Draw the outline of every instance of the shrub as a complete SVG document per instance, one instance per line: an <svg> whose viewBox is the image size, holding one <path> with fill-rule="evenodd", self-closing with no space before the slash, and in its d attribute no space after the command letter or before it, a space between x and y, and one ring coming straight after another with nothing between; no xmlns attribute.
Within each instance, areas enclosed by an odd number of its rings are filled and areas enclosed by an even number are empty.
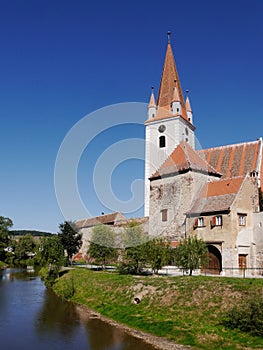
<svg viewBox="0 0 263 350"><path fill-rule="evenodd" d="M263 336L263 301L262 296L253 295L249 300L244 301L239 305L234 307L228 311L224 318L223 323L226 327L233 329L238 329L241 331L252 334L252 335Z"/></svg>

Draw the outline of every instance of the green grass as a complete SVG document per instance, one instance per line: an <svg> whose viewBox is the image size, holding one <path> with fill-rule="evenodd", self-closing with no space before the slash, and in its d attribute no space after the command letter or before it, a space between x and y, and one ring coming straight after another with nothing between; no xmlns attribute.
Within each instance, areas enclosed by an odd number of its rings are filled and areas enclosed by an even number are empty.
<svg viewBox="0 0 263 350"><path fill-rule="evenodd" d="M8 265L4 262L0 261L0 269L3 268L4 268Z"/></svg>
<svg viewBox="0 0 263 350"><path fill-rule="evenodd" d="M216 277L193 276L175 277L141 277L105 272L96 272L85 269L74 269L65 274L52 286L57 293L68 298L68 290L72 290L72 283L75 291L71 295L70 300L83 304L109 318L134 328L173 340L177 343L188 345L201 349L217 350L230 349L263 349L263 338L254 336L234 330L228 329L222 326L222 320L227 310L247 298L253 292L263 294L263 279L247 279ZM132 300L138 293L143 295L140 304L133 304Z"/></svg>

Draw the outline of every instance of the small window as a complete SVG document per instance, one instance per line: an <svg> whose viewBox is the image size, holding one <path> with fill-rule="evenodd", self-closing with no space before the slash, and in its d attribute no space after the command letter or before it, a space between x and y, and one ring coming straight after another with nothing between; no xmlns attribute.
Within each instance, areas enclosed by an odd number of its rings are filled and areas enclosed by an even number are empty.
<svg viewBox="0 0 263 350"><path fill-rule="evenodd" d="M167 211L167 209L163 209L162 211L161 209L161 218L163 222L167 221L168 214L167 216L168 209Z"/></svg>
<svg viewBox="0 0 263 350"><path fill-rule="evenodd" d="M204 227L205 225L205 221L204 217L200 217L196 219L195 222L194 227Z"/></svg>
<svg viewBox="0 0 263 350"><path fill-rule="evenodd" d="M223 222L222 220L222 216L220 215L216 216L215 215L212 219L212 226L222 226Z"/></svg>
<svg viewBox="0 0 263 350"><path fill-rule="evenodd" d="M164 148L166 145L165 135L164 137L163 135L159 137L159 146L160 148Z"/></svg>
<svg viewBox="0 0 263 350"><path fill-rule="evenodd" d="M242 226L246 226L246 214L238 214L239 220L239 225Z"/></svg>
<svg viewBox="0 0 263 350"><path fill-rule="evenodd" d="M180 110L178 107L177 110L178 114Z"/></svg>

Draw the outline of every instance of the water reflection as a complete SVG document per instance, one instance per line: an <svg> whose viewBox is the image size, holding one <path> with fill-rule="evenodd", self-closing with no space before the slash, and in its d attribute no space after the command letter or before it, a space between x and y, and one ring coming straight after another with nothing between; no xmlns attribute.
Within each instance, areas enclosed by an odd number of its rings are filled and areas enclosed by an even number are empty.
<svg viewBox="0 0 263 350"><path fill-rule="evenodd" d="M78 325L77 321L78 317L74 305L71 303L63 301L62 299L57 297L53 291L49 289L45 289L44 298L42 306L37 315L35 325L36 332L41 336L45 336L51 333L59 333L68 339L72 338Z"/></svg>
<svg viewBox="0 0 263 350"><path fill-rule="evenodd" d="M44 350L48 349L57 350L73 350L71 349L86 350L154 350L154 348L138 339L131 336L126 333L121 329L104 322L97 318L92 317L86 310L71 303L64 301L55 295L52 290L46 289L40 279L33 274L26 271L12 270L5 270L1 275L0 282L0 322L1 344L5 344L5 349L19 350L23 349L32 350Z"/></svg>
<svg viewBox="0 0 263 350"><path fill-rule="evenodd" d="M145 343L140 340L129 335L124 331L119 328L113 326L104 322L99 319L92 319L86 323L86 328L89 335L89 341L90 349L95 350L132 350L136 349L147 350L153 350L153 347Z"/></svg>

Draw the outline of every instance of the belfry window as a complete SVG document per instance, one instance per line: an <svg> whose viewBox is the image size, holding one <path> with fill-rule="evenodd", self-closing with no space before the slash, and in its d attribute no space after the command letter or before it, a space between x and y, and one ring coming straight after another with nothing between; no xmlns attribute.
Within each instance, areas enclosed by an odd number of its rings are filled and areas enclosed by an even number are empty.
<svg viewBox="0 0 263 350"><path fill-rule="evenodd" d="M160 148L164 148L166 145L166 140L164 135L163 135L159 137L159 146Z"/></svg>

